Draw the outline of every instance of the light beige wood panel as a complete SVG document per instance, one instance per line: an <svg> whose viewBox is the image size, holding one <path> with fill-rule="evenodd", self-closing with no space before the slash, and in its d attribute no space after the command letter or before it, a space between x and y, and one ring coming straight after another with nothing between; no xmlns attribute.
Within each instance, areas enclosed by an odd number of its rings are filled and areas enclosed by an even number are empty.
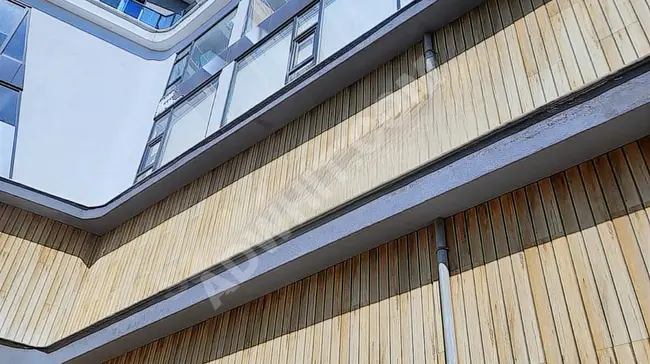
<svg viewBox="0 0 650 364"><path fill-rule="evenodd" d="M647 236L642 234L650 223L647 206L650 188L650 136L639 141L450 217L445 222L450 261L452 302L454 313L459 363L647 363L650 344L647 331L650 320L643 314L647 308L648 288L647 261L637 249ZM396 362L443 363L444 359L435 252L435 228L425 227L195 326L114 359L110 363L171 362L177 363L258 362ZM595 197L593 186L598 186L604 195Z"/></svg>
<svg viewBox="0 0 650 364"><path fill-rule="evenodd" d="M460 362L521 362L646 363L650 321L647 313L650 294L648 261L641 250L647 250L649 218L647 207L647 192L650 185L648 137L641 140L454 216L447 233L450 244L454 244L452 268L460 267L451 280L452 292L463 292L452 297L453 301ZM490 272L490 267L494 269L491 282L495 289L486 284L484 276Z"/></svg>
<svg viewBox="0 0 650 364"><path fill-rule="evenodd" d="M96 246L97 237L66 225L4 204L0 204L0 337L19 342L36 343L48 338L61 335L61 327L71 315L74 302L79 292L80 284L92 258L92 251Z"/></svg>
<svg viewBox="0 0 650 364"><path fill-rule="evenodd" d="M68 265L59 270L58 266L69 259L50 254L41 258L63 274L36 269L30 277L12 272L11 292L0 290L3 305L30 318L43 316L48 319L25 323L0 325L2 335L36 345L47 345L130 306L194 274L219 264L386 182L440 156L509 121L647 54L650 9L647 1L637 0L490 0L434 34L439 67L425 74L422 45L417 44L367 75L275 133L102 237L87 267ZM508 284L519 287L518 273L531 270L557 284L549 288L556 290L574 286L562 280L561 264L544 265L553 256L543 250L512 262L512 272L488 264L483 271L459 275L463 285L497 295ZM542 299L548 290L545 280L533 281L523 293L548 310L544 320L570 316L572 308L553 307ZM466 309L486 327L502 323L504 312L494 312L488 318L487 309L460 286L454 293L469 298ZM59 280L69 288L66 316L42 314L57 304L47 289L47 279ZM418 300L418 293L389 300L388 305L378 305L380 325L384 310L394 316L426 314L399 310L401 300ZM29 268L32 261L17 253L23 250L34 253L42 248L24 242L11 245L11 255L1 261L11 267L15 256ZM625 245L616 264L639 252L646 260L650 252L642 240ZM390 336L364 337L357 344L372 349L375 339L380 342L402 336L401 327L391 327ZM647 227L636 216L628 222L616 222L619 233L629 232L630 226L643 230ZM545 350L561 356L561 348L582 356L579 348L546 342ZM348 325L356 335L358 316L344 314L331 325ZM385 289L398 292L418 281L394 281L387 277ZM512 338L513 360L523 354L523 348L518 336ZM496 287L490 278L498 274L514 277L509 282ZM467 353L484 351L484 342L468 342ZM638 309L626 308L626 317L636 314L648 315L645 302ZM350 306L370 298L354 296L355 285L350 287ZM529 315L522 315L521 331L532 332ZM535 336L525 336L528 349L541 347ZM29 283L43 292L33 301ZM625 196L622 207L625 211L636 205ZM358 315L376 316L375 307L371 306ZM467 269L469 263L464 256L458 270ZM477 240L469 236L462 243L469 246ZM66 246L76 246L69 238L63 237ZM29 233L35 234L37 225L30 224ZM639 275L641 265L636 262L634 274ZM645 288L627 285L626 291ZM21 299L31 304L15 306ZM626 240L641 239L638 233ZM380 350L376 355L394 355ZM490 359L495 352L483 352ZM343 341L341 350L350 350ZM332 330L317 325L316 330ZM531 358L540 354L533 350ZM530 220L531 229L537 220Z"/></svg>
<svg viewBox="0 0 650 364"><path fill-rule="evenodd" d="M111 363L265 363L346 362L390 363L392 354L419 363L444 363L444 351L439 313L437 266L435 262L435 230L428 227L364 253L197 325L114 359ZM400 351L392 353L393 342L381 339L383 332L389 334L396 328L403 337L395 337L399 342ZM399 302L397 315L390 319L380 313L394 297ZM387 278L394 277L394 292L389 292Z"/></svg>

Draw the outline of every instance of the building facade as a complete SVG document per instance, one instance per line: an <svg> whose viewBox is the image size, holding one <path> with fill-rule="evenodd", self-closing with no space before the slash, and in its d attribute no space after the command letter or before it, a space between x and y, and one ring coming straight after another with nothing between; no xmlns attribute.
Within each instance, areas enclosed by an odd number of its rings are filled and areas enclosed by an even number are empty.
<svg viewBox="0 0 650 364"><path fill-rule="evenodd" d="M650 2L645 0L216 0L192 1L0 0L0 363L412 362L417 363L650 363Z"/></svg>

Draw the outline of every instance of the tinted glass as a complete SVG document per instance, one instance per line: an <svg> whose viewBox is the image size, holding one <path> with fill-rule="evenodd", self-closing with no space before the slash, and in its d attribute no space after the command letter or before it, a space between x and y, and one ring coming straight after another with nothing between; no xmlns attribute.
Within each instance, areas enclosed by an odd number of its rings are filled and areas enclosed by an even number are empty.
<svg viewBox="0 0 650 364"><path fill-rule="evenodd" d="M139 17L143 7L142 5L134 1L131 1L127 2L124 9L124 13L125 13L135 18Z"/></svg>
<svg viewBox="0 0 650 364"><path fill-rule="evenodd" d="M146 7L144 7L140 15L139 20L155 28L158 26L158 22L161 16L159 13Z"/></svg>
<svg viewBox="0 0 650 364"><path fill-rule="evenodd" d="M24 60L25 45L26 41L27 23L27 18L24 18L19 27L13 35L9 41L3 53L17 60Z"/></svg>
<svg viewBox="0 0 650 364"><path fill-rule="evenodd" d="M12 162L14 144L15 128L14 126L4 123L0 122L0 177L8 178L11 166L11 160Z"/></svg>
<svg viewBox="0 0 650 364"><path fill-rule="evenodd" d="M3 44L10 34L18 24L22 18L25 9L13 3L4 0L0 0L0 46Z"/></svg>
<svg viewBox="0 0 650 364"><path fill-rule="evenodd" d="M17 120L18 106L18 93L14 91L4 87L0 86L0 122L2 122L11 125L16 125Z"/></svg>
<svg viewBox="0 0 650 364"><path fill-rule="evenodd" d="M110 6L117 9L120 3L120 0L100 0L101 2Z"/></svg>
<svg viewBox="0 0 650 364"><path fill-rule="evenodd" d="M186 64L188 56L185 56L175 63L172 69L170 76L169 83L171 83L178 79L181 76Z"/></svg>
<svg viewBox="0 0 650 364"><path fill-rule="evenodd" d="M228 47L233 27L233 19L236 13L236 10L229 14L195 42L190 52L189 64L186 71L186 78L190 76L213 59L222 51Z"/></svg>

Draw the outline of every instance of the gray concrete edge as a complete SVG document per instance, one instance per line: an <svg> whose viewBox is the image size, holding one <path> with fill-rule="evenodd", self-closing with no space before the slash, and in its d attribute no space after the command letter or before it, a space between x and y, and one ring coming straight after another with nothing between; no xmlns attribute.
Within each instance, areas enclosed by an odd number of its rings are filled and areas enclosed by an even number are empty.
<svg viewBox="0 0 650 364"><path fill-rule="evenodd" d="M10 180L0 178L0 201L85 230L98 235L105 233L251 146L319 104L335 93L390 59L421 39L423 34L438 29L479 4L483 0L421 0L398 14L373 32L344 50L333 61L322 65L312 73L296 83L286 87L240 118L232 122L140 183L135 185L105 205L88 207L47 194Z"/></svg>
<svg viewBox="0 0 650 364"><path fill-rule="evenodd" d="M650 93L647 89L650 79L650 71L629 80L577 105L538 121L437 168L433 167L369 200L323 223L268 250L260 252L217 273L204 275L202 281L47 353L33 349L0 347L0 363L28 362L32 363L101 362L219 314L345 259L427 225L435 218L448 216L560 171L642 137L650 133Z"/></svg>

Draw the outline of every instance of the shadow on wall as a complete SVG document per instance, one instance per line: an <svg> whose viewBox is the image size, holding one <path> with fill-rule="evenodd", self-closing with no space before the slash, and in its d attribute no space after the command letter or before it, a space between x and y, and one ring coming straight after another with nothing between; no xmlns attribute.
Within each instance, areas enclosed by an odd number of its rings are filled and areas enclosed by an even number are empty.
<svg viewBox="0 0 650 364"><path fill-rule="evenodd" d="M0 241L5 247L9 247L13 244L20 244L20 240L36 244L77 257L82 260L87 267L92 266L94 253L98 243L98 237L92 234L59 222L4 204L0 204Z"/></svg>
<svg viewBox="0 0 650 364"><path fill-rule="evenodd" d="M381 82L376 86L377 71L359 80L343 91L351 95L363 94L363 96L346 98L347 105L339 105L341 112L335 117L325 117L309 125L310 129L300 135L288 136L287 127L277 131L266 139L171 195L163 201L153 206L101 238L87 237L94 241L92 249L82 249L73 242L65 241L64 237L43 234L41 238L34 238L34 242L81 258L89 268L98 260L140 236L259 169L279 159L284 155L310 141L347 120L360 122L355 116L422 76L423 60L404 53L392 60L386 68L385 75L391 82ZM437 33L436 50L440 66L468 49L494 35L544 4L540 0L502 1L491 0ZM307 119L315 119L320 111L320 105L290 124L305 123ZM3 232L10 230L15 234L17 229L3 228ZM340 94L326 102L333 102ZM451 42L443 37L454 38ZM24 229L32 233L32 229ZM260 147L265 153L259 152Z"/></svg>
<svg viewBox="0 0 650 364"><path fill-rule="evenodd" d="M646 270L635 271L633 267L650 263L650 257L644 228L650 228L647 212L650 204L650 136L639 141L448 218L445 222L450 266L453 299L457 326L462 322L483 329L486 321L492 326L481 332L482 340L461 328L457 333L460 351L472 341L480 347L488 337L495 346L504 341L531 362L541 347L549 357L558 334L539 327L546 318L544 305L553 305L554 312L567 309L566 302L553 294L580 296L592 306L586 316L582 307L571 307L569 320L554 315L549 325L569 327L580 319L587 319L593 333L574 331L561 338L564 352L584 341L577 351L587 357L601 349L612 351L612 347L596 348L591 336L611 336L604 322L602 302L589 302L595 295L604 300L627 293L604 290L615 282L611 274L593 273L607 268L596 263L623 261L624 275L618 275L616 285L640 283L648 279ZM276 357L282 361L308 362L312 356L331 360L330 355L340 355L345 361L350 353L366 353L372 361L379 356L444 357L437 279L435 229L430 226L378 247L204 322L114 359L114 363L147 361L194 364L201 364L228 357L245 362ZM639 311L638 320L626 321L631 330L645 331L650 322L650 312L641 311L639 303L648 300L638 288L628 294L629 301L621 303ZM526 340L539 346L520 349L514 346L517 327L526 331ZM602 250L609 251L619 244L623 250L605 259ZM533 307L532 317L522 314L517 306ZM493 312L490 319L478 318L483 309ZM525 276L512 278L513 268ZM597 275L598 288L586 284L593 281ZM559 270L562 282L552 281ZM556 256L557 262L547 261L549 254ZM615 301L607 310L619 310ZM499 328L505 331L505 337L498 337ZM632 343L635 337L628 337L624 343ZM530 334L539 335L537 344ZM527 267L521 272L517 270L519 265ZM625 229L633 235L623 235Z"/></svg>

